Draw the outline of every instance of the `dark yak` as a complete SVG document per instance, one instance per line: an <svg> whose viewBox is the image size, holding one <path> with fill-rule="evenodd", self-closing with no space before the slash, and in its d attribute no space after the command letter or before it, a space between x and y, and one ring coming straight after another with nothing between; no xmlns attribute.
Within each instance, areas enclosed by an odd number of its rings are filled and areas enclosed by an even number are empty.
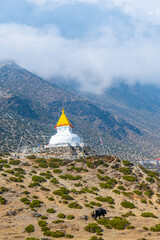
<svg viewBox="0 0 160 240"><path fill-rule="evenodd" d="M91 213L92 218L95 218L96 221L98 216L100 220L101 215L102 216L105 217L106 211L106 210L102 208L99 208L95 210Z"/></svg>

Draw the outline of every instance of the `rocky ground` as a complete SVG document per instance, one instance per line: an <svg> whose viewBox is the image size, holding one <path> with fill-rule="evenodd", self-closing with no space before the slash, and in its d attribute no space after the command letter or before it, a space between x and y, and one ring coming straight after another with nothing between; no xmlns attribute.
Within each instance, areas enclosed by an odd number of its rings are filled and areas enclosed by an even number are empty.
<svg viewBox="0 0 160 240"><path fill-rule="evenodd" d="M12 156L1 156L0 163L0 173L1 177L0 184L0 240L10 240L14 239L29 240L45 239L49 240L56 239L67 239L71 238L77 240L130 240L128 239L143 240L160 239L160 196L159 192L160 186L160 181L159 174L144 169L138 166L133 166L129 161L122 161L115 157L107 156L100 157L98 156L71 161L56 159L50 159L46 161L44 158L38 158L31 156L25 159L12 159ZM108 211L104 219L98 220L92 219L91 212L101 206Z"/></svg>

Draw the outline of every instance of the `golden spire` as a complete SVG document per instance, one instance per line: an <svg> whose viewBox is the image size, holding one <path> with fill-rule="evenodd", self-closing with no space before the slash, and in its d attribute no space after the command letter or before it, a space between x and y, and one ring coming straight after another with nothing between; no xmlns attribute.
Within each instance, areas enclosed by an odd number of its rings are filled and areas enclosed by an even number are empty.
<svg viewBox="0 0 160 240"><path fill-rule="evenodd" d="M66 126L71 126L73 129L73 127L69 120L65 114L64 112L64 108L62 108L62 113L58 121L56 126L55 125L55 129L57 127Z"/></svg>

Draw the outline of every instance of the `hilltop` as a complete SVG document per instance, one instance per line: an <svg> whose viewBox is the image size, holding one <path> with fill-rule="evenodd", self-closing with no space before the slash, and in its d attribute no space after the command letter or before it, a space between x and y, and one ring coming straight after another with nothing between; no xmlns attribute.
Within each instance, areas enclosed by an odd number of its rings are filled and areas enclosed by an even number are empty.
<svg viewBox="0 0 160 240"><path fill-rule="evenodd" d="M132 146L128 145L134 139L140 139L143 134L137 127L121 119L115 117L106 110L104 110L85 98L79 96L57 87L34 74L22 68L14 63L8 63L0 64L0 132L1 136L0 141L0 151L15 151L18 147L22 136L23 138L20 147L27 145L33 148L38 146L47 144L50 138L54 133L54 126L57 122L61 113L62 107L64 107L67 115L74 127L74 132L81 136L85 142L92 146L96 152L101 153L105 151L109 154L115 154L124 158L129 155L132 159L140 157L140 151L138 151ZM100 136L103 140L105 148L100 145Z"/></svg>
<svg viewBox="0 0 160 240"><path fill-rule="evenodd" d="M51 240L56 238L63 239L72 238L76 240L108 240L106 239L122 240L159 239L160 229L159 219L160 217L160 196L159 192L160 188L160 174L156 172L152 172L139 166L135 166L130 162L126 160L122 161L116 157L110 156L96 156L78 159L74 161L63 160L59 159L51 159L37 158L33 154L24 159L14 159L10 156L3 155L0 160L1 180L0 190L1 216L0 230L1 240L19 239L23 240L28 239L36 240L43 239ZM104 219L98 220L92 219L90 215L92 211L99 207L102 207L108 211Z"/></svg>

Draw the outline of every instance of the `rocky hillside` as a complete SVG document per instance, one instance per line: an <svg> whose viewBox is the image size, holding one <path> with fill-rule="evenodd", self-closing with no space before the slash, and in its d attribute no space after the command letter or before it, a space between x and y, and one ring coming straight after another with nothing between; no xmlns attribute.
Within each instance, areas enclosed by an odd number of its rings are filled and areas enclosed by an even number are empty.
<svg viewBox="0 0 160 240"><path fill-rule="evenodd" d="M80 135L85 141L94 147L98 151L102 153L103 149L102 145L99 150L98 147L100 142L99 135L104 141L105 151L115 154L114 149L118 153L126 152L130 152L123 147L126 143L122 140L124 139L128 141L134 137L141 137L142 134L140 130L127 122L116 118L106 110L105 111L85 98L80 97L59 88L45 81L39 77L13 63L0 64L0 132L1 136L0 141L0 149L4 151L13 150L17 149L21 139L22 141L21 146L25 145L29 145L32 147L46 144L54 131L54 127L61 113L62 107L64 107L67 115L76 129L73 130Z"/></svg>
<svg viewBox="0 0 160 240"><path fill-rule="evenodd" d="M146 240L154 239L158 240L160 236L160 226L159 222L160 214L160 196L159 192L160 188L160 174L149 171L139 166L135 166L128 161L122 161L115 157L109 156L97 156L71 161L56 159L52 159L36 158L36 156L30 156L26 159L13 159L13 157L4 155L0 160L1 179L0 190L0 213L1 217L0 230L1 240L21 239L22 240L37 240L44 239L51 240L56 238L61 239L66 239L71 238L77 240L105 240L109 239L120 240ZM91 218L91 212L95 210L100 207L107 209L107 214L99 220Z"/></svg>

